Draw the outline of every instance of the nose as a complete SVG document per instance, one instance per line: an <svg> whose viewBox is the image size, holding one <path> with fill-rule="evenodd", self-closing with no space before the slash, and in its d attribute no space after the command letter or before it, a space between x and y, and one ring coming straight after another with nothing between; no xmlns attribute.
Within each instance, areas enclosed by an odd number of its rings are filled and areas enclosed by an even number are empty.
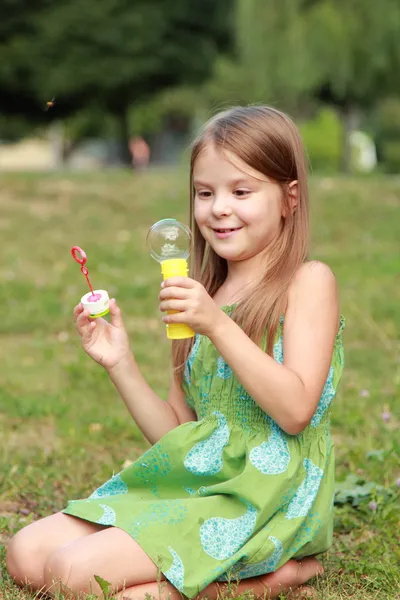
<svg viewBox="0 0 400 600"><path fill-rule="evenodd" d="M225 194L221 193L214 195L214 199L212 205L212 212L213 216L217 218L224 216L228 216L232 214L232 209L230 204L229 197Z"/></svg>

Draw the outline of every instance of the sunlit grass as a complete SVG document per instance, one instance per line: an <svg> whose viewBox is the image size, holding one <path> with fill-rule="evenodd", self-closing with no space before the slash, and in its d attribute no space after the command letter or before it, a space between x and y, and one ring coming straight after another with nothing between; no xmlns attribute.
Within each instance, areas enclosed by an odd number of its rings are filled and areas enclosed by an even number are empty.
<svg viewBox="0 0 400 600"><path fill-rule="evenodd" d="M148 227L158 219L173 216L187 223L187 173L158 171L135 175L126 172L113 171L94 174L2 175L0 202L0 304L4 313L0 323L0 426L2 451L0 455L0 544L5 545L13 533L31 521L61 509L68 499L84 497L147 447L105 373L82 352L71 316L72 308L86 291L86 282L68 252L75 243L86 249L93 286L106 289L119 300L131 338L133 350L146 379L158 394L165 397L168 385L169 349L157 303L160 281L159 266L149 256L144 242ZM399 408L400 366L400 287L399 283L400 261L399 233L400 181L393 179L323 179L312 180L313 256L330 264L337 276L341 294L342 311L347 321L345 333L346 367L340 395L335 402L332 425L339 481L351 472L395 492L390 501L382 493L366 500L356 509L348 505L336 507L336 534L333 548L323 558L327 576L316 583L317 597L325 600L395 598L400 594L399 493L395 483L400 476ZM32 597L11 585L3 568L0 597L20 600ZM368 508L371 499L378 505L375 511ZM389 421L382 418L383 412L390 413Z"/></svg>

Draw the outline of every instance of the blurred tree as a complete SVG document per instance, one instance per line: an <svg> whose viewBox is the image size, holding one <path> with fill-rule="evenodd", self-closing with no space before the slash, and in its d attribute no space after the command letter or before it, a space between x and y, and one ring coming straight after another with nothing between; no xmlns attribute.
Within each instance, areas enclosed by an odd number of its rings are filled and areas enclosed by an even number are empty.
<svg viewBox="0 0 400 600"><path fill-rule="evenodd" d="M383 98L400 92L400 83L397 74L400 69L400 0L382 0L375 2L368 0L315 0L305 13L307 26L307 40L313 56L319 84L315 87L315 94L322 102L332 104L339 113L343 128L343 140L341 162L342 170L348 170L350 163L350 132L358 127L361 111L365 109L369 110Z"/></svg>
<svg viewBox="0 0 400 600"><path fill-rule="evenodd" d="M35 14L41 11L45 6L45 0L3 0L0 5L0 109L2 116L2 132L6 131L7 136L12 137L28 126L29 121L39 122L42 118L44 102L41 104L39 99L34 92L33 75L33 70L29 64L29 54L27 57L25 39L34 35L35 28L34 24ZM7 122L5 117L18 117L13 123Z"/></svg>
<svg viewBox="0 0 400 600"><path fill-rule="evenodd" d="M302 15L304 0L282 0L278 3L270 0L236 0L235 31L235 49L233 58L221 57L216 64L214 76L209 85L209 93L214 102L267 102L289 110L293 109L317 81L315 69L311 68L313 61L313 57L308 47L306 35L306 24Z"/></svg>
<svg viewBox="0 0 400 600"><path fill-rule="evenodd" d="M0 18L4 16L2 28L1 49L8 63L0 69L0 111L12 114L22 114L40 122L44 116L49 120L70 115L93 104L115 118L119 128L119 136L123 144L125 162L131 162L128 147L129 129L128 112L131 105L148 101L160 90L183 83L196 83L208 76L217 52L225 49L229 46L231 0L118 0L69 0L57 3L46 0L5 0L6 10L1 7ZM56 96L56 106L45 114L41 109L52 96Z"/></svg>
<svg viewBox="0 0 400 600"><path fill-rule="evenodd" d="M382 0L375 2L368 0L269 0L236 0L235 51L233 58L223 57L218 59L208 90L213 103L238 102L266 102L294 112L317 101L334 106L340 117L343 130L343 139L341 155L341 169L346 170L350 164L350 133L358 124L360 110L371 108L379 99L400 91L400 81L396 75L400 69L400 0Z"/></svg>
<svg viewBox="0 0 400 600"><path fill-rule="evenodd" d="M372 116L369 120L369 129L375 140L379 161L382 165L384 171L391 173L399 173L400 169L400 97L387 97L378 104L373 112Z"/></svg>

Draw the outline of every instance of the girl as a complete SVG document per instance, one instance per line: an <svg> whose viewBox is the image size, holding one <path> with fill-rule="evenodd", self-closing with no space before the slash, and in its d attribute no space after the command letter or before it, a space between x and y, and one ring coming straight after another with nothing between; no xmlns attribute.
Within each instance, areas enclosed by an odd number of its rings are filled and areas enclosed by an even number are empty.
<svg viewBox="0 0 400 600"><path fill-rule="evenodd" d="M308 202L305 158L298 130L287 116L270 107L256 106L228 110L211 119L193 145L191 167L191 226L194 233L194 261L192 278L173 278L162 283L160 311L180 311L162 318L167 323L187 323L196 333L195 339L173 343L174 373L167 402L158 397L143 379L131 351L119 308L111 300L111 324L101 319L92 322L80 304L73 311L84 350L108 372L137 425L153 445L139 459L92 493L87 499L72 500L62 512L30 525L16 535L8 548L8 568L15 582L52 591L66 585L73 592L101 591L93 576L98 575L111 583L115 598L144 599L147 594L158 597L160 580L163 595L216 598L230 580L239 581L238 595L248 589L274 599L284 590L295 589L324 570L314 556L327 550L332 542L334 478L334 452L329 430L330 410L343 370L342 329L335 278L326 264L308 261Z"/></svg>

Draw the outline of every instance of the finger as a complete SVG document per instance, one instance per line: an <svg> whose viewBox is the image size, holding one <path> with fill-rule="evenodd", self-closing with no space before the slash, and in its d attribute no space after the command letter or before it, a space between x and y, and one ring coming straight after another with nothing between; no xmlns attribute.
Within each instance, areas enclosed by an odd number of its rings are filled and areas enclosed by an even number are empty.
<svg viewBox="0 0 400 600"><path fill-rule="evenodd" d="M73 317L75 322L80 314L81 314L84 309L82 304L80 303L77 305L76 305L73 311Z"/></svg>
<svg viewBox="0 0 400 600"><path fill-rule="evenodd" d="M96 328L97 325L95 320L90 320L87 325L82 328L82 333L81 331L82 338L82 342L83 344L87 344L91 342L93 333Z"/></svg>
<svg viewBox="0 0 400 600"><path fill-rule="evenodd" d="M185 323L185 325L187 321L187 317L186 313L181 311L181 312L176 313L171 315L166 315L162 317L162 321L169 324L174 323Z"/></svg>
<svg viewBox="0 0 400 600"><path fill-rule="evenodd" d="M186 299L188 296L188 292L187 288L184 288L173 286L161 290L159 297L160 300L164 300L169 298L182 299Z"/></svg>
<svg viewBox="0 0 400 600"><path fill-rule="evenodd" d="M89 318L89 312L85 310L77 317L76 322L76 326L79 332L82 333L84 328L87 328L88 324L89 324L93 321Z"/></svg>
<svg viewBox="0 0 400 600"><path fill-rule="evenodd" d="M172 300L166 300L160 303L160 311L164 312L165 311L172 310L183 311L187 310L187 302L188 301L184 300L170 299Z"/></svg>
<svg viewBox="0 0 400 600"><path fill-rule="evenodd" d="M118 328L123 328L124 326L121 310L120 309L117 305L115 298L112 298L109 304L110 312L111 320L110 318L111 325L112 325Z"/></svg>
<svg viewBox="0 0 400 600"><path fill-rule="evenodd" d="M162 282L161 287L164 288L172 286L176 286L186 288L191 288L195 286L198 282L188 277L173 277L167 279Z"/></svg>

